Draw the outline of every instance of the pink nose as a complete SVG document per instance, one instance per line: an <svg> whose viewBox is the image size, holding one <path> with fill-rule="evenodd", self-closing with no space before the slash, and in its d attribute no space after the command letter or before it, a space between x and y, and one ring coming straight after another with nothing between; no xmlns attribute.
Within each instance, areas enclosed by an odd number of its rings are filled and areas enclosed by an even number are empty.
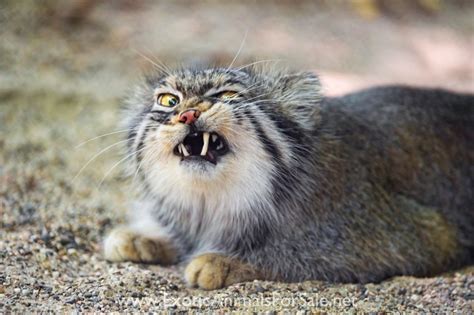
<svg viewBox="0 0 474 315"><path fill-rule="evenodd" d="M200 111L198 110L193 109L189 109L185 111L180 113L179 116L179 121L182 123L189 124L187 125L194 123L196 120L200 115Z"/></svg>

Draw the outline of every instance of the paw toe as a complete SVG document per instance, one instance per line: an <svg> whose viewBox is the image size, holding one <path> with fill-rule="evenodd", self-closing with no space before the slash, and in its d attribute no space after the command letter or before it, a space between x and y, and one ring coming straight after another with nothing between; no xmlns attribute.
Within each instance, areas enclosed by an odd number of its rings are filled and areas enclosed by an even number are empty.
<svg viewBox="0 0 474 315"><path fill-rule="evenodd" d="M147 263L158 263L169 264L173 262L176 256L176 255L173 249L162 241L161 240L148 238L137 234L125 228L117 228L104 240L104 256L106 260L114 262L129 261Z"/></svg>
<svg viewBox="0 0 474 315"><path fill-rule="evenodd" d="M209 290L218 289L224 287L225 280L228 274L229 266L226 260L217 255L210 254L206 254L193 259L187 267L185 271L185 279L189 286Z"/></svg>
<svg viewBox="0 0 474 315"><path fill-rule="evenodd" d="M136 251L134 247L133 240L133 234L128 231L124 229L116 229L111 232L104 242L104 255L105 259L109 261L118 262L128 260L134 260L138 259Z"/></svg>

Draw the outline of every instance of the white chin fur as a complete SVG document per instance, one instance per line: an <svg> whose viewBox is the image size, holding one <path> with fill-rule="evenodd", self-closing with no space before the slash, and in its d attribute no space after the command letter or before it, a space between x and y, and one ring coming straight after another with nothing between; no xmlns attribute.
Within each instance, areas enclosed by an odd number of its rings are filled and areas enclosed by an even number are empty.
<svg viewBox="0 0 474 315"><path fill-rule="evenodd" d="M218 244L226 230L231 230L256 219L256 215L251 211L264 211L275 217L274 208L271 204L272 176L275 172L275 167L272 162L274 157L269 156L254 133L248 131L251 126L233 127L232 132L215 131L223 136L229 145L230 152L220 158L216 165L209 163L181 163L181 158L171 152L184 135L179 135L166 127L158 129L156 135L150 135L149 150L144 151L141 169L145 175L147 186L150 190L145 199L150 201L159 200L160 204L150 205L148 212L154 212L159 211L173 214L177 220L174 224L178 224L197 242L196 251L214 251L218 249ZM206 230L200 227L207 226Z"/></svg>
<svg viewBox="0 0 474 315"><path fill-rule="evenodd" d="M181 167L182 167L189 176L195 180L208 181L212 181L220 169L219 164L225 164L225 157L223 157L216 166L212 163L205 161L200 162L192 161L179 161ZM178 157L179 160L181 159Z"/></svg>
<svg viewBox="0 0 474 315"><path fill-rule="evenodd" d="M175 204L181 208L195 208L197 202L205 202L206 211L216 212L244 211L253 205L260 204L262 200L267 200L271 189L271 177L274 167L266 152L256 143L256 139L242 138L245 143L234 145L230 153L221 157L216 165L207 162L201 163L186 162L182 163L180 158L171 153L158 153L148 157L145 153L142 167L146 175L148 185L156 196L164 199L170 204Z"/></svg>

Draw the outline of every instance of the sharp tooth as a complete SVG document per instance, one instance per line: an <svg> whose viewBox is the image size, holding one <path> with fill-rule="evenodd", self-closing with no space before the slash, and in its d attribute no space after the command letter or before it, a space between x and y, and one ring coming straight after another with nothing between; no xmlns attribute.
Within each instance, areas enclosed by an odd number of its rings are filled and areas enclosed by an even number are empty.
<svg viewBox="0 0 474 315"><path fill-rule="evenodd" d="M183 145L185 144L180 144L180 146L182 150L185 157L189 156L190 155L187 150L185 146Z"/></svg>
<svg viewBox="0 0 474 315"><path fill-rule="evenodd" d="M219 150L223 148L223 146L222 142L220 142L217 147L216 149Z"/></svg>
<svg viewBox="0 0 474 315"><path fill-rule="evenodd" d="M183 155L182 150L181 144L182 145L181 143L179 146L178 144L178 150L179 154L181 154L182 156L182 153Z"/></svg>
<svg viewBox="0 0 474 315"><path fill-rule="evenodd" d="M203 135L203 145L202 150L200 155L203 156L205 156L207 154L209 143L209 139L210 135L209 132L204 132Z"/></svg>
<svg viewBox="0 0 474 315"><path fill-rule="evenodd" d="M213 143L217 141L218 137L216 134L213 134L212 137L212 141Z"/></svg>

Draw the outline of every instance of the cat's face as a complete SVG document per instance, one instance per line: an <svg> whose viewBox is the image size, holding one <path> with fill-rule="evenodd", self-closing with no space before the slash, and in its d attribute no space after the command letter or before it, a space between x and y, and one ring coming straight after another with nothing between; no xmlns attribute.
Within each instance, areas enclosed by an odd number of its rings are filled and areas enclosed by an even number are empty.
<svg viewBox="0 0 474 315"><path fill-rule="evenodd" d="M318 89L317 80L312 76L304 75L270 76L266 73L256 73L218 68L202 70L180 70L170 73L164 73L150 79L128 102L127 125L129 129L129 154L135 158L134 169L152 191L161 196L177 195L177 201L184 194L191 194L197 199L217 194L216 203L228 193L257 196L270 193L273 179L283 164L288 166L296 157L295 142L314 126Z"/></svg>

